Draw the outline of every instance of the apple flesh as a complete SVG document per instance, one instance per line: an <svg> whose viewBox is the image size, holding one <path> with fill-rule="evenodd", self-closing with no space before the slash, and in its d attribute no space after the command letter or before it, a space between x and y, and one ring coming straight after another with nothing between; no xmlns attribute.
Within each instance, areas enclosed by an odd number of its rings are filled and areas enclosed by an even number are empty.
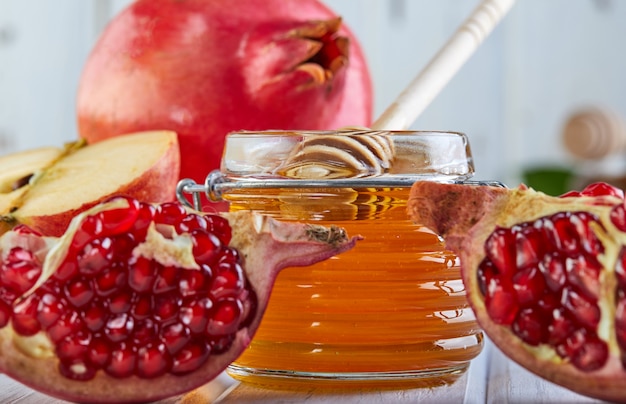
<svg viewBox="0 0 626 404"><path fill-rule="evenodd" d="M63 155L64 151L62 148L52 147L43 147L35 149L14 153L0 157L0 212L6 212L16 205L24 193L29 187L29 183L35 178L47 167Z"/></svg>
<svg viewBox="0 0 626 404"><path fill-rule="evenodd" d="M18 175L8 176L5 182L0 175L0 184L17 183L33 174L32 178L19 189L2 188L9 191L0 195L0 234L19 224L25 224L45 235L56 236L63 234L72 218L81 212L114 195L126 195L145 202L158 203L174 200L180 167L180 152L176 133L169 131L149 131L113 138L94 144L68 146L65 150L50 148L47 153L39 152L11 155L0 160L0 173L6 169L2 162L13 163L24 157L24 167L30 170L21 170Z"/></svg>

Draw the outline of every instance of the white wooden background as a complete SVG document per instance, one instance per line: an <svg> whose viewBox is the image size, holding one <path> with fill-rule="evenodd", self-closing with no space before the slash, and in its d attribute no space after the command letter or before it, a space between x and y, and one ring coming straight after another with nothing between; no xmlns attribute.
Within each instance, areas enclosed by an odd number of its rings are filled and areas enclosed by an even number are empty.
<svg viewBox="0 0 626 404"><path fill-rule="evenodd" d="M519 0L508 16L414 125L416 129L447 129L464 131L470 136L480 177L516 182L523 168L538 164L573 164L572 158L562 148L559 137L562 124L569 114L581 107L592 105L607 106L626 118L626 0ZM110 17L127 4L128 0L0 0L0 154L48 144L58 144L76 138L74 99L82 65L99 33ZM472 0L326 0L358 35L367 54L374 80L376 96L375 112L377 117L439 48L479 1ZM554 390L536 379L520 376L519 369L509 363L503 374L514 374L502 383L491 377L492 384L470 383L479 392L477 401L465 397L465 402L531 402L528 394L534 396L532 402L589 402L559 389ZM500 357L494 357L491 363L508 364ZM472 375L483 367L477 360ZM491 366L491 372L499 374L502 369ZM494 393L490 386L500 386ZM20 390L15 399L25 394Z"/></svg>
<svg viewBox="0 0 626 404"><path fill-rule="evenodd" d="M537 164L571 164L573 158L561 147L560 132L565 119L578 108L593 105L606 106L626 117L626 53L624 49L626 34L626 0L519 0L510 13L413 126L417 129L461 130L469 134L474 151L479 177L516 182L521 169ZM131 0L0 0L0 154L46 144L58 144L76 137L74 106L76 89L83 62L102 28L111 17ZM326 0L357 34L367 54L374 80L376 97L375 112L377 117L425 64L477 4L477 0Z"/></svg>

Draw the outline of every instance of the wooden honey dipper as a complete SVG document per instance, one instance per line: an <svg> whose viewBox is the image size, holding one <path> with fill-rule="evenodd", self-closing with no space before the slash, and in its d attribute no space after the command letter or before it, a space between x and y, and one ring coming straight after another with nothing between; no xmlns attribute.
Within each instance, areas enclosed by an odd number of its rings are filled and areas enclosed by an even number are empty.
<svg viewBox="0 0 626 404"><path fill-rule="evenodd" d="M626 150L626 127L623 121L615 112L608 109L594 108L590 108L577 111L570 116L565 123L561 133L562 139L562 143L569 152L576 157L589 160L598 160Z"/></svg>
<svg viewBox="0 0 626 404"><path fill-rule="evenodd" d="M373 124L372 128L378 130L407 130L422 112L439 93L482 43L500 21L508 12L516 1L513 0L482 0L474 10L426 66L400 94L396 99Z"/></svg>

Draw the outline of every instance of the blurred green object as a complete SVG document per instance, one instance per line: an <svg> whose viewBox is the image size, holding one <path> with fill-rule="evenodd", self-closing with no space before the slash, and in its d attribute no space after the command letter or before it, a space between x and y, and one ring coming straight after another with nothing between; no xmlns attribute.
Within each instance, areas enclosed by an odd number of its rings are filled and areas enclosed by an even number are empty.
<svg viewBox="0 0 626 404"><path fill-rule="evenodd" d="M558 196L567 192L570 190L571 183L573 176L572 170L564 167L535 167L524 170L522 174L523 182L530 187L538 191L540 191L553 196Z"/></svg>

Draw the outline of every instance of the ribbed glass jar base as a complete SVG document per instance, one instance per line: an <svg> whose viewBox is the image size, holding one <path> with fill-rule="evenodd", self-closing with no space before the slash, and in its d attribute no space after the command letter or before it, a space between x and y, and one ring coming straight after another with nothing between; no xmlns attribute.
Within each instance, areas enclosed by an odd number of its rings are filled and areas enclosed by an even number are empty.
<svg viewBox="0 0 626 404"><path fill-rule="evenodd" d="M336 373L292 371L250 368L242 367L234 364L229 367L227 371L229 375L238 380L265 388L294 389L310 388L312 387L326 389L370 389L415 388L431 388L452 383L465 373L470 363L465 363L460 365L438 369L415 371L381 372L342 372Z"/></svg>

